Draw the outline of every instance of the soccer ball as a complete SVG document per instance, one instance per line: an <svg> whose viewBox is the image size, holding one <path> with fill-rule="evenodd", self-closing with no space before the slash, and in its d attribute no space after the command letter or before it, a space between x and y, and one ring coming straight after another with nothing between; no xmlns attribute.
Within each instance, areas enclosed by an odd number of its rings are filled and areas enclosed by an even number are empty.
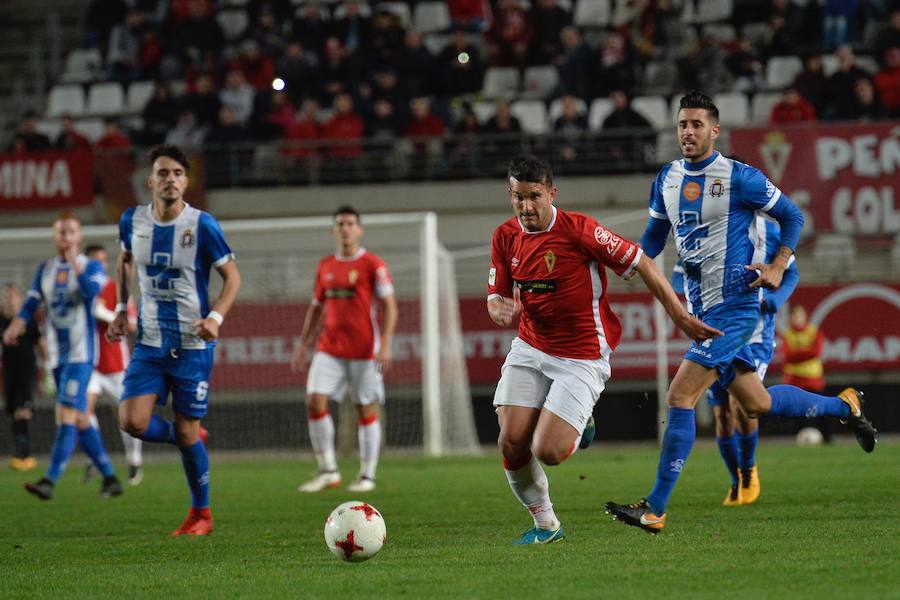
<svg viewBox="0 0 900 600"><path fill-rule="evenodd" d="M380 551L386 540L386 528L384 520L379 511L367 503L358 501L350 501L337 506L330 514L325 522L324 534L327 547L336 557L349 562L360 562L370 559Z"/></svg>
<svg viewBox="0 0 900 600"><path fill-rule="evenodd" d="M814 427L804 427L797 432L796 439L797 445L803 447L810 447L821 446L824 442L824 437L820 430Z"/></svg>

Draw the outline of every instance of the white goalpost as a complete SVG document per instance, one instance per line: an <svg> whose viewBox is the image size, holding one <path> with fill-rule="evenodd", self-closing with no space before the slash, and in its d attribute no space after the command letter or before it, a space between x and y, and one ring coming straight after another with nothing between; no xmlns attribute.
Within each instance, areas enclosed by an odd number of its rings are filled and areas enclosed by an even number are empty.
<svg viewBox="0 0 900 600"><path fill-rule="evenodd" d="M246 450L286 449L309 446L303 405L305 376L289 372L289 359L313 291L315 271L321 258L335 252L335 242L331 235L332 217L253 219L220 222L235 255L244 283L237 303L226 323L217 351L211 390L210 430L216 431L216 446L223 449ZM366 249L384 258L393 277L400 312L393 346L394 364L386 375L385 444L389 447L421 451L430 456L479 452L463 346L453 257L439 241L435 213L361 214ZM13 281L27 289L38 263L54 254L50 227L0 229L0 281ZM84 244L100 243L109 250L112 265L118 252L117 226L83 226ZM219 279L211 275L210 298L217 296Z"/></svg>

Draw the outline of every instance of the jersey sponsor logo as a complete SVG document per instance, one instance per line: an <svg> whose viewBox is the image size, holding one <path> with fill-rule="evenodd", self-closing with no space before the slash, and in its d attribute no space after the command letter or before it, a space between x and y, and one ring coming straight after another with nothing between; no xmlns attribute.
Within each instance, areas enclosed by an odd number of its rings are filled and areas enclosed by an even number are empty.
<svg viewBox="0 0 900 600"><path fill-rule="evenodd" d="M702 190L699 184L692 181L683 186L682 193L685 199L689 201L696 201L700 197Z"/></svg>
<svg viewBox="0 0 900 600"><path fill-rule="evenodd" d="M618 263L623 265L627 263L630 259L634 253L635 249L634 246L628 248L623 257L622 257Z"/></svg>
<svg viewBox="0 0 900 600"><path fill-rule="evenodd" d="M520 262L521 261L517 258L515 257L511 259L511 264L512 268L514 268L518 266Z"/></svg>
<svg viewBox="0 0 900 600"><path fill-rule="evenodd" d="M329 299L351 299L356 297L356 288L330 288L325 291L325 297Z"/></svg>
<svg viewBox="0 0 900 600"><path fill-rule="evenodd" d="M56 286L64 286L68 284L69 270L67 269L59 269L56 274Z"/></svg>
<svg viewBox="0 0 900 600"><path fill-rule="evenodd" d="M191 229L186 229L182 234L179 241L181 248L190 248L194 246L195 241L195 237Z"/></svg>
<svg viewBox="0 0 900 600"><path fill-rule="evenodd" d="M538 293L551 293L556 291L556 280L516 280L515 283L523 292Z"/></svg>
<svg viewBox="0 0 900 600"><path fill-rule="evenodd" d="M724 186L721 180L717 178L710 187L709 192L710 196L715 197L721 197L724 192Z"/></svg>
<svg viewBox="0 0 900 600"><path fill-rule="evenodd" d="M348 281L350 285L354 285L357 280L359 276L359 274L357 270L353 269L348 274Z"/></svg>
<svg viewBox="0 0 900 600"><path fill-rule="evenodd" d="M544 255L544 261L547 267L548 273L552 273L554 267L556 262L556 254L551 250Z"/></svg>
<svg viewBox="0 0 900 600"><path fill-rule="evenodd" d="M489 286L494 286L496 282L496 268L492 266L489 270L488 282Z"/></svg>
<svg viewBox="0 0 900 600"><path fill-rule="evenodd" d="M594 232L595 239L601 246L605 246L609 254L612 255L616 252L621 244L622 240L619 236L606 229L598 225Z"/></svg>

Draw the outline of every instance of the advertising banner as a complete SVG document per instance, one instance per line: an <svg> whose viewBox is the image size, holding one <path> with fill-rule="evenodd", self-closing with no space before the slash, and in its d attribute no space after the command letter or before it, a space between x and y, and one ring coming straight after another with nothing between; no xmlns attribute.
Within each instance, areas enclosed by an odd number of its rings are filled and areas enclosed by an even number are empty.
<svg viewBox="0 0 900 600"><path fill-rule="evenodd" d="M73 152L65 151L18 154L0 154L0 211L38 210L91 205L94 201L94 158L91 152Z"/></svg>

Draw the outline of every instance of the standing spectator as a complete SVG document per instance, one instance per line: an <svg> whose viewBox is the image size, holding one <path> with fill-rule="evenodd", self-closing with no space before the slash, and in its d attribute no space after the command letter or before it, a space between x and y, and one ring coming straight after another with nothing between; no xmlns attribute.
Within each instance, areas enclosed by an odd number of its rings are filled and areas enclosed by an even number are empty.
<svg viewBox="0 0 900 600"><path fill-rule="evenodd" d="M794 385L807 391L821 394L825 387L824 370L821 358L825 339L823 333L813 324L809 322L806 310L802 305L792 303L789 313L789 327L782 332L781 349L784 361L782 383L789 385ZM818 424L827 442L831 440L830 419L820 417Z"/></svg>
<svg viewBox="0 0 900 600"><path fill-rule="evenodd" d="M359 0L344 0L342 7L346 13L334 22L331 29L333 36L337 37L348 54L356 54L363 55L371 49L371 28L369 19L362 14Z"/></svg>
<svg viewBox="0 0 900 600"><path fill-rule="evenodd" d="M737 48L725 59L726 65L734 78L733 91L748 93L756 93L764 88L763 65L750 40L746 35L740 35L737 40Z"/></svg>
<svg viewBox="0 0 900 600"><path fill-rule="evenodd" d="M273 57L280 56L284 51L286 44L286 40L278 23L276 15L271 5L265 3L260 6L259 11L255 17L251 16L253 25L250 30L248 37L256 42L263 54Z"/></svg>
<svg viewBox="0 0 900 600"><path fill-rule="evenodd" d="M248 84L242 71L238 70L233 70L228 72L224 89L219 93L219 98L221 103L231 108L235 118L242 126L248 122L253 110L255 93L252 87Z"/></svg>
<svg viewBox="0 0 900 600"><path fill-rule="evenodd" d="M190 64L209 52L219 55L224 45L224 35L221 28L215 19L211 7L206 0L186 0L187 15L182 19L175 19L176 24L172 33L171 42L171 47L177 51L182 64ZM174 2L169 14L173 14Z"/></svg>
<svg viewBox="0 0 900 600"><path fill-rule="evenodd" d="M575 163L586 148L585 139L588 130L588 123L586 115L580 109L576 97L571 95L562 96L562 113L555 121L553 127L556 137L559 158L564 163Z"/></svg>
<svg viewBox="0 0 900 600"><path fill-rule="evenodd" d="M531 44L531 55L533 64L551 64L562 51L561 38L561 31L572 23L572 15L553 0L536 0L532 7L531 15L534 31Z"/></svg>
<svg viewBox="0 0 900 600"><path fill-rule="evenodd" d="M803 98L814 106L817 115L822 116L827 107L828 80L824 74L822 57L818 52L814 51L805 55L803 59L804 66L803 71L797 75L792 85Z"/></svg>
<svg viewBox="0 0 900 600"><path fill-rule="evenodd" d="M448 10L450 14L452 27L468 33L479 34L483 31L487 22L487 17L489 10L486 0L447 0Z"/></svg>
<svg viewBox="0 0 900 600"><path fill-rule="evenodd" d="M316 0L312 0L302 5L300 17L295 18L292 28L293 39L299 42L305 49L313 51L321 57L325 49L325 44L328 34L329 26L325 19L324 10Z"/></svg>
<svg viewBox="0 0 900 600"><path fill-rule="evenodd" d="M85 39L84 44L87 48L98 47L102 56L106 56L111 32L114 27L125 19L128 12L128 6L124 0L91 0L85 11L84 20Z"/></svg>
<svg viewBox="0 0 900 600"><path fill-rule="evenodd" d="M629 93L633 92L637 81L634 62L628 45L624 37L617 33L609 33L599 51L599 58L592 78L594 82L593 91L593 97L607 96L614 90L623 90ZM698 61L708 59L713 61L713 56L704 53L701 58L698 54ZM712 69L712 64L707 66Z"/></svg>
<svg viewBox="0 0 900 600"><path fill-rule="evenodd" d="M895 117L900 117L900 47L893 47L886 50L884 54L884 68L877 73L874 79L875 89L890 112Z"/></svg>
<svg viewBox="0 0 900 600"><path fill-rule="evenodd" d="M57 149L68 150L91 151L91 145L88 139L75 129L73 120L69 114L64 114L61 119L62 129L55 143Z"/></svg>
<svg viewBox="0 0 900 600"><path fill-rule="evenodd" d="M517 0L499 0L493 22L485 35L485 40L490 64L496 66L508 66L513 65L522 69L526 66L528 50L533 33L532 25L529 14L517 4Z"/></svg>
<svg viewBox="0 0 900 600"><path fill-rule="evenodd" d="M439 75L436 71L439 63L426 46L423 45L422 34L410 28L405 35L404 46L400 51L397 62L397 68L400 80L405 85L407 98L421 95L427 95L435 91L435 80ZM477 60L477 53L469 56L469 61Z"/></svg>
<svg viewBox="0 0 900 600"><path fill-rule="evenodd" d="M455 97L475 93L481 90L484 72L484 67L478 49L470 43L465 32L461 30L455 30L452 35L450 44L442 50L437 60L443 94L450 97Z"/></svg>
<svg viewBox="0 0 900 600"><path fill-rule="evenodd" d="M655 134L649 121L642 115L631 107L628 95L623 90L615 90L609 95L614 109L604 120L602 124L602 130L604 134L618 130L644 130L639 134L629 131L627 135L620 136L604 135L604 139L615 163L631 168L644 163L645 157L652 157Z"/></svg>
<svg viewBox="0 0 900 600"><path fill-rule="evenodd" d="M405 33L399 18L394 12L382 7L377 9L371 21L369 36L369 41L371 48L371 54L368 62L381 66L391 66L395 65L404 47Z"/></svg>
<svg viewBox="0 0 900 600"><path fill-rule="evenodd" d="M169 129L174 126L178 118L179 107L177 102L171 97L171 90L167 82L157 82L152 96L145 106L143 112L144 129L141 141L146 145L155 145L160 143L164 140Z"/></svg>
<svg viewBox="0 0 900 600"><path fill-rule="evenodd" d="M125 21L117 25L111 30L106 60L107 64L107 79L127 84L140 78L139 67L139 53L145 25L143 12L136 10L130 10Z"/></svg>
<svg viewBox="0 0 900 600"><path fill-rule="evenodd" d="M826 118L841 118L853 112L853 108L856 101L856 94L854 88L856 81L861 78L869 78L868 73L855 65L855 56L853 51L847 44L838 48L835 53L840 67L828 80L827 91L826 95L830 103L826 111Z"/></svg>
<svg viewBox="0 0 900 600"><path fill-rule="evenodd" d="M268 56L262 53L258 43L252 39L248 39L241 44L240 53L239 67L249 85L257 91L270 90L275 76L275 68L272 59Z"/></svg>
<svg viewBox="0 0 900 600"><path fill-rule="evenodd" d="M194 113L189 110L183 110L179 115L178 120L174 128L170 129L166 135L165 140L165 144L170 145L175 145L183 149L185 153L189 155L202 149L206 134L206 128L202 126L198 123Z"/></svg>
<svg viewBox="0 0 900 600"><path fill-rule="evenodd" d="M590 77L589 73L592 67L593 59L591 49L584 40L579 30L572 25L562 30L560 36L562 53L556 57L555 61L560 81L560 92L567 94L571 94L587 101L590 97Z"/></svg>
<svg viewBox="0 0 900 600"><path fill-rule="evenodd" d="M28 111L25 115L19 130L14 137L10 145L10 151L15 149L24 152L37 152L50 149L51 145L48 137L37 130L37 114L33 111Z"/></svg>
<svg viewBox="0 0 900 600"><path fill-rule="evenodd" d="M185 99L185 105L196 117L198 125L202 127L208 127L214 123L218 118L219 110L221 106L221 101L213 79L209 74L203 73L196 78L193 92L189 93Z"/></svg>
<svg viewBox="0 0 900 600"><path fill-rule="evenodd" d="M814 106L809 102L804 99L794 87L790 87L784 91L782 98L772 109L770 119L770 123L787 123L812 122L816 120L816 111Z"/></svg>

